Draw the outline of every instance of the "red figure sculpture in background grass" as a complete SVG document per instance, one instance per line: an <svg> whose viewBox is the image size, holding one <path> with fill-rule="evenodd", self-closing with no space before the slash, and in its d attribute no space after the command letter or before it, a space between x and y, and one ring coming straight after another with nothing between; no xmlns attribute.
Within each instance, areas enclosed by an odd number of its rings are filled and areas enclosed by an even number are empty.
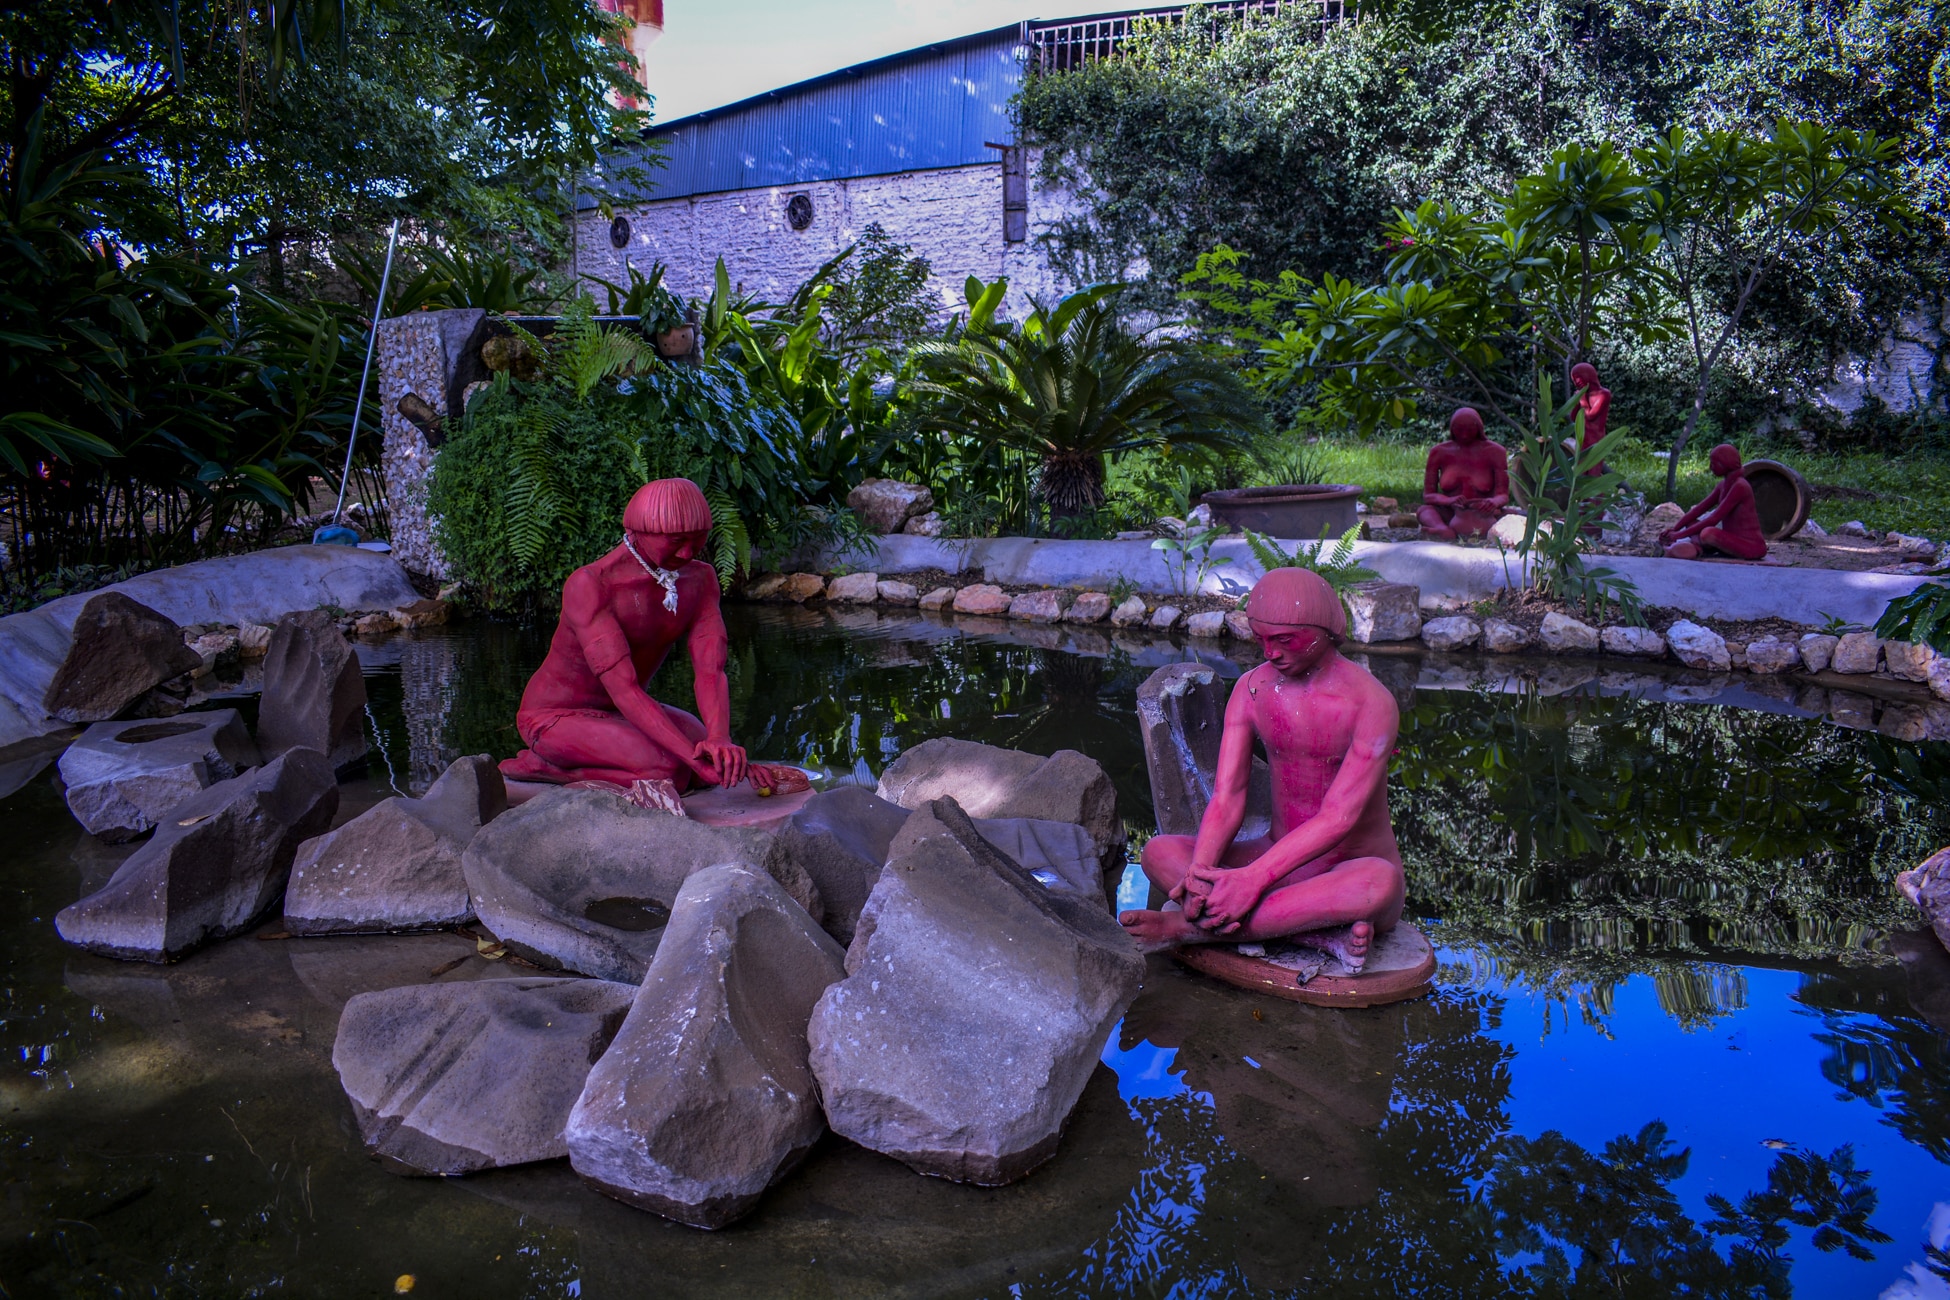
<svg viewBox="0 0 1950 1300"><path fill-rule="evenodd" d="M1495 524L1509 498L1508 461L1506 449L1485 439L1483 422L1477 410L1466 407L1456 410L1450 421L1450 439L1434 447L1427 458L1423 502L1416 513L1424 534L1437 540L1454 541L1458 536L1483 535Z"/></svg>
<svg viewBox="0 0 1950 1300"><path fill-rule="evenodd" d="M1721 481L1704 500L1689 510L1673 528L1662 534L1660 540L1668 558L1695 559L1708 552L1745 560L1760 560L1767 552L1767 543L1760 525L1751 485L1746 481L1741 457L1735 446L1723 443L1713 448L1708 459L1711 470Z"/></svg>
<svg viewBox="0 0 1950 1300"><path fill-rule="evenodd" d="M1607 431L1611 392L1602 386L1597 372L1591 364L1582 362L1572 367L1570 378L1572 384L1578 392L1578 405L1585 418L1581 449L1589 449L1603 439Z"/></svg>
<svg viewBox="0 0 1950 1300"><path fill-rule="evenodd" d="M623 542L603 557L576 570L564 584L561 617L544 661L526 687L516 715L517 732L529 748L499 766L507 779L558 784L594 783L621 788L641 803L678 810L675 797L695 783L729 786L748 776L759 789L805 788L805 778L793 769L749 764L744 750L732 741L726 670L728 639L719 604L719 581L712 566L697 559L714 521L698 485L682 478L653 481L637 491L625 509ZM691 657L699 717L652 699L643 689L681 638Z"/></svg>
<svg viewBox="0 0 1950 1300"><path fill-rule="evenodd" d="M1183 910L1126 911L1119 920L1141 945L1151 949L1203 942L1259 942L1311 932L1307 943L1335 951L1350 970L1359 970L1376 933L1391 930L1402 914L1406 882L1387 804L1386 777L1398 730L1398 707L1389 692L1370 674L1337 653L1347 625L1340 600L1326 581L1310 571L1284 568L1270 571L1250 593L1247 615L1269 661L1243 675L1228 700L1212 797L1195 836L1160 835L1147 842L1141 858L1145 874ZM1245 814L1255 739L1263 745L1270 769L1273 808L1270 836L1236 841Z"/></svg>

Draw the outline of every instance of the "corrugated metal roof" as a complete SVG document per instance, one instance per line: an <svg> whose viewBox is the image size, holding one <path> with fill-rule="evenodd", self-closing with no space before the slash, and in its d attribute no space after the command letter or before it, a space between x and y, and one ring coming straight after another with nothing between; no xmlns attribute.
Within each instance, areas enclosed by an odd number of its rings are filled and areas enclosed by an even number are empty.
<svg viewBox="0 0 1950 1300"><path fill-rule="evenodd" d="M642 198L653 199L992 162L999 156L985 145L1014 141L1008 105L1022 81L1021 26L1013 25L861 64L650 129L645 137L662 143L667 163L652 172Z"/></svg>

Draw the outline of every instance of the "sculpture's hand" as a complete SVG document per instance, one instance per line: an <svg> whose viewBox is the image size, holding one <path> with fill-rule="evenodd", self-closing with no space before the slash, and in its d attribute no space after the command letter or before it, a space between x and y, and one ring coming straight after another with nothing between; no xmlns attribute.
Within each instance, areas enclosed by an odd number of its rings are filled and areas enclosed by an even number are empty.
<svg viewBox="0 0 1950 1300"><path fill-rule="evenodd" d="M1246 916L1258 905L1263 893L1249 870L1195 865L1188 872L1181 887L1185 896L1181 903L1186 916L1204 928L1230 934L1238 929Z"/></svg>
<svg viewBox="0 0 1950 1300"><path fill-rule="evenodd" d="M698 771L700 776L718 785L730 787L744 778L748 765L745 750L729 740L714 740L708 738L695 746L693 768Z"/></svg>

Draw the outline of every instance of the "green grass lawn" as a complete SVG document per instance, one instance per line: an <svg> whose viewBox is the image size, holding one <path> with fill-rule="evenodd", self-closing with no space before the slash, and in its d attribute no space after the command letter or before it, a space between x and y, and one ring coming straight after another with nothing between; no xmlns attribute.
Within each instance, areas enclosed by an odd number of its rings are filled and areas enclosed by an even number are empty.
<svg viewBox="0 0 1950 1300"><path fill-rule="evenodd" d="M1837 498L1816 501L1811 517L1831 532L1846 521L1859 519L1877 533L1892 530L1944 539L1950 536L1950 455L1934 451L1886 455L1870 452L1839 455L1778 448L1757 448L1752 456L1779 460L1799 471L1813 486L1829 485L1872 492L1875 499ZM1369 443L1321 443L1308 449L1323 455L1331 471L1328 481L1361 484L1365 497L1391 496L1408 509L1420 499L1427 446L1377 440ZM1630 438L1612 464L1639 490L1656 502L1663 490L1665 463L1649 445ZM1678 479L1678 502L1689 507L1704 497L1714 482L1707 465L1708 442L1687 450Z"/></svg>

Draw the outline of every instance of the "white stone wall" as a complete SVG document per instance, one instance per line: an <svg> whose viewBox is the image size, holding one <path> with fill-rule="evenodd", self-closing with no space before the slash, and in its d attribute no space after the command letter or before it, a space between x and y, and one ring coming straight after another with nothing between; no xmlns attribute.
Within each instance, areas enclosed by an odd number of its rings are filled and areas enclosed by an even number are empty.
<svg viewBox="0 0 1950 1300"><path fill-rule="evenodd" d="M611 247L608 220L595 211L580 216L576 236L577 273L627 285L626 263L645 273L658 260L667 265L665 284L684 297L709 295L716 261L722 255L733 284L762 299L780 302L826 261L857 240L867 225L878 222L887 234L929 260L944 313L963 308L963 283L971 273L988 282L1005 274L1011 283L1005 313L1018 316L1027 310L1027 296L1052 297L1063 291L1034 241L1037 234L1071 210L1068 195L1035 187L1032 157L1028 240L1012 244L1004 241L1001 163L726 192L657 201L619 210L633 225L627 248ZM794 232L785 216L789 199L800 192L812 198L814 219L806 230ZM601 286L591 284L600 308L604 301Z"/></svg>
<svg viewBox="0 0 1950 1300"><path fill-rule="evenodd" d="M1937 374L1950 339L1950 300L1944 300L1929 308L1917 308L1906 315L1894 335L1886 336L1871 357L1850 357L1836 367L1834 382L1819 395L1819 401L1832 408L1853 415L1871 394L1892 411L1901 412L1941 405L1945 399Z"/></svg>

